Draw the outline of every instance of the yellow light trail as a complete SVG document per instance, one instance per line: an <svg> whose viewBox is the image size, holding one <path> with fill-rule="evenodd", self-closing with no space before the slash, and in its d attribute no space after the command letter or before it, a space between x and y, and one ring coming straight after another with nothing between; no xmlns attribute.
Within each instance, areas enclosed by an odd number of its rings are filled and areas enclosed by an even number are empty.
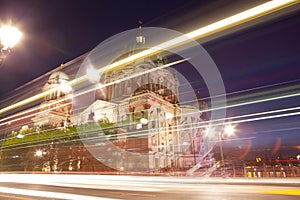
<svg viewBox="0 0 300 200"><path fill-rule="evenodd" d="M34 114L29 114L25 116L16 118L17 119L13 119L9 121L2 123L0 123L0 126L5 126L3 125L14 123L12 122L20 121L20 120L36 116L36 113L32 113ZM46 110L40 111L39 114L48 112L49 111L57 109L63 107L67 106L73 103L70 102L68 103L62 104L58 106L53 107ZM28 111L27 113L29 113Z"/></svg>
<svg viewBox="0 0 300 200"><path fill-rule="evenodd" d="M300 95L300 93L294 93L292 94L291 94L279 96L268 98L252 101L243 102L243 103L227 105L226 107L217 107L213 109L209 109L201 111L195 111L195 113L207 112L220 109L229 108L248 105L252 104L265 102L274 100L278 100L292 97L296 97ZM36 114L25 115L27 116L8 121L6 120L13 118L15 118L21 115L27 114L36 110L50 106L62 101L70 99L68 98L64 98L64 99L39 107L33 108L20 113L15 114L8 117L0 120L0 122L5 121L4 123L0 123L0 126L6 125L19 120L31 117L32 117ZM119 83L129 78L129 79L134 77L142 75L145 73L153 72L153 71L181 63L182 62L186 60L184 59L182 60L181 60L166 64L159 67L142 72L138 74L134 74L131 76L120 79L98 87L99 88L105 87L116 83ZM228 118L225 120L240 118L248 117L252 116L268 114L276 112L283 112L287 111L296 110L300 108L298 107L294 107L296 108L291 108L287 109L271 111L246 115L233 117L232 118ZM78 96L83 95L87 93L91 92L95 89L89 89L75 95ZM50 111L59 107L53 107L55 108L48 109L42 112ZM219 121L224 119L217 119L210 122L214 122ZM183 116L186 114L182 114L180 115L176 115L179 116ZM66 103L65 105L58 106L61 107L67 105Z"/></svg>
<svg viewBox="0 0 300 200"><path fill-rule="evenodd" d="M285 189L287 188L280 189L276 188L276 189L271 188L273 189L257 189L258 192L265 194L280 195L287 195L300 196L300 189Z"/></svg>
<svg viewBox="0 0 300 200"><path fill-rule="evenodd" d="M82 92L78 93L75 95L71 95L59 100L53 102L29 109L13 115L11 115L5 118L1 119L0 120L0 126L3 126L19 120L24 119L35 116L36 115L35 113L31 114L28 113L31 113L40 110L47 107L51 107L51 105L55 105L58 103L69 100L69 99L95 91L95 89L99 89L102 88L118 83L122 82L128 79L140 76L154 71L172 66L183 62L187 60L188 59L180 59L182 60L175 61L158 67L148 70L142 72L137 74L134 74L130 76L110 82L106 84L101 85L96 88L86 89ZM41 112L45 112L70 104L70 103L54 107L43 111ZM16 117L27 114L25 117L23 117L15 119ZM12 119L14 120L12 120L8 121L6 120Z"/></svg>
<svg viewBox="0 0 300 200"><path fill-rule="evenodd" d="M300 93L296 92L296 93L289 94L273 97L251 101L228 105L224 107L217 107L199 111L197 111L194 113L208 112L221 109L224 109L236 107L249 105L253 104L260 103L277 100L294 97L300 96ZM19 117L18 116L30 113L43 108L48 107L51 105L54 105L60 102L70 99L70 97L66 97L58 101L53 102L49 104L38 107L33 108L7 117L2 119L0 119L0 126L3 126L19 120L27 118L32 117L36 114L34 113L20 118L20 117L16 119L13 118ZM186 59L182 59L182 60L175 61L171 63L164 65L136 74L105 84L97 87L97 88L101 88L118 83L119 83L128 79L148 73L174 65L178 64L182 62L186 61ZM96 89L94 88L90 89L87 89L82 92L77 94L71 97L73 97L80 96L93 91ZM248 116L253 115L257 115L266 114L268 113L258 113L256 114L251 114ZM55 108L45 110L44 112L52 110L59 107L53 107ZM281 90L280 91L282 92L290 88L288 87ZM213 122L222 120L224 119L218 119L216 120L210 122ZM247 116L239 116L237 117L233 117L236 118L245 117ZM289 110L279 110L279 112L287 111ZM290 109L291 110L298 109L298 107ZM275 93L273 92L277 90L271 90L271 93ZM261 94L259 93L257 94L252 94L256 96ZM182 114L180 115L176 115L179 116L183 116L186 114ZM6 120L12 119L14 120L12 120L8 121ZM61 106L65 106L67 104L65 104ZM183 103L187 103L185 102L180 102Z"/></svg>
<svg viewBox="0 0 300 200"><path fill-rule="evenodd" d="M293 5L299 2L295 0L274 0L262 4L226 18L188 33L184 35L170 40L151 48L111 64L97 71L100 73L105 73L119 68L129 63L134 61L157 53L162 50L166 50L185 43L191 39L199 39L207 36L214 33L219 32L224 30L238 25L258 18L277 11L292 5ZM4 108L0 110L0 114L4 113L37 100L46 96L51 92L57 90L58 88L53 89L36 95ZM70 82L70 85L75 85L83 81L87 80L87 74Z"/></svg>
<svg viewBox="0 0 300 200"><path fill-rule="evenodd" d="M65 97L67 98L63 98L59 100L55 101L52 102L47 104L41 105L37 107L32 108L18 113L13 115L11 115L5 118L0 119L0 127L1 126L5 124L1 124L1 122L23 115L33 112L37 110L40 110L44 108L51 107L53 105L55 105L61 102L69 100L72 97ZM7 121L6 124L8 123Z"/></svg>

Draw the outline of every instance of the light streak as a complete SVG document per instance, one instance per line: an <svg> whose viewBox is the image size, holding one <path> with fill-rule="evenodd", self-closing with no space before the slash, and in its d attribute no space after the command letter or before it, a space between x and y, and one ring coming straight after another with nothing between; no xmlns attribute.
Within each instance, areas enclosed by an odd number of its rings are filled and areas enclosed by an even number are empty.
<svg viewBox="0 0 300 200"><path fill-rule="evenodd" d="M255 113L239 116L229 117L231 118L226 118L226 120L229 120L238 118L242 118L260 115L264 115L274 113L290 111L300 109L300 107L296 107L294 108L290 108L278 110L268 111L259 113ZM236 107L245 105L249 105L251 104L264 102L274 100L282 99L300 95L300 94L291 94L293 95L288 95L271 98L254 101L245 102L243 103L230 105L225 108L233 107ZM1 124L0 125L1 126L23 119L33 116L37 114L33 114L23 117L19 118L9 121L5 122ZM217 109L223 109L219 107L218 107L214 109L210 109L199 111L195 111L194 113L208 112ZM70 104L70 103L62 105L42 111L43 112L45 112ZM212 120L209 122L214 122L223 120L225 119L218 119L216 120ZM185 114L177 115L177 117L180 116L189 115L190 113L189 114ZM84 93L87 92L86 90Z"/></svg>
<svg viewBox="0 0 300 200"><path fill-rule="evenodd" d="M226 124L235 124L247 122L259 121L260 120L273 119L277 118L286 117L298 115L300 115L300 112L295 112L291 113L281 114L268 116L253 118L247 119L234 121L231 123L232 122L228 123Z"/></svg>
<svg viewBox="0 0 300 200"><path fill-rule="evenodd" d="M235 107L248 105L258 103L262 103L264 102L278 100L288 98L300 96L300 93L294 93L292 94L291 94L279 96L263 99L251 101L240 103L229 105L224 106L226 107L217 107L213 109L208 109L201 111L203 112L207 112L220 109L224 109L231 108Z"/></svg>
<svg viewBox="0 0 300 200"><path fill-rule="evenodd" d="M300 115L300 112L291 112L293 113L289 113L273 115L258 117L254 118L244 119L233 121L228 122L224 123L215 124L211 125L211 127L222 126L232 124L237 124L241 123L257 121L262 120L272 119L291 116ZM255 116L281 112L293 110L300 109L300 107L295 107L297 108L292 108L277 110L270 111L258 113L256 113L245 115L238 116L222 119L215 120L214 122L217 121L232 120L232 119L249 117L250 116ZM196 124L186 124L189 125L196 125L196 126L189 128L180 128L184 126L185 125L177 125L176 127L179 131L183 130L182 131L189 129L201 128L205 128L208 127L207 122L208 121L204 121Z"/></svg>
<svg viewBox="0 0 300 200"><path fill-rule="evenodd" d="M99 73L105 73L119 68L129 63L142 58L152 55L161 51L162 50L166 50L185 43L190 39L199 39L207 36L214 33L219 32L224 30L238 25L255 19L266 15L279 10L297 3L297 1L293 0L274 0L262 4L226 18L188 33L184 35L170 40L151 48L111 64L105 67L98 70ZM21 101L14 104L1 109L0 114L4 113L37 100L46 96L51 92L59 89L59 87L51 89L52 90L41 93ZM69 83L70 86L75 85L88 79L87 75L85 75L76 79L75 79Z"/></svg>
<svg viewBox="0 0 300 200"><path fill-rule="evenodd" d="M130 76L125 77L111 82L104 84L98 85L97 89L101 89L111 85L117 84L121 82L126 81L128 79L130 79L136 77L152 72L157 71L157 70L169 67L183 62L187 60L188 59L180 59L182 60L175 61L171 63L166 64L155 68L149 69L149 70L134 74ZM77 96L83 95L90 92L93 92L95 89L96 88L92 88L90 89L86 89L82 92L75 95L74 94L75 98Z"/></svg>
<svg viewBox="0 0 300 200"><path fill-rule="evenodd" d="M195 113L197 113L208 112L220 109L226 109L236 107L249 105L253 104L266 102L271 101L279 100L287 98L295 97L300 96L300 93L292 93L294 94L289 94L280 96L272 97L258 100L243 102L244 103L239 103L235 104L227 105L224 107L216 107L212 109L213 108L203 110L195 111ZM182 103L193 102L191 101L187 101L185 102L180 102ZM219 121L224 119L218 119L214 121ZM252 114L250 115L254 115L256 114ZM298 109L298 108L299 107L295 108ZM182 114L181 116L183 116Z"/></svg>
<svg viewBox="0 0 300 200"><path fill-rule="evenodd" d="M32 108L24 111L7 117L2 119L0 119L0 123L1 122L5 121L6 122L0 124L0 126L6 125L19 120L34 116L36 114L32 114L28 115L25 117L18 118L10 121L7 121L5 120L8 120L17 117L21 115L28 114L28 113L36 111L46 107L50 107L51 105L55 105L58 103L69 100L72 98L86 94L90 92L93 92L94 90L102 88L122 82L128 79L136 77L152 72L178 64L187 60L188 59L182 59L177 61L176 61L145 71L120 79L116 80L117 81L110 82L106 84L101 85L96 88L86 89L82 92L78 93L75 95L71 95L59 100L51 102L52 103L45 104L38 107ZM49 111L54 109L57 108L67 105L68 104L64 104L57 107L48 109L49 110L41 111L44 112Z"/></svg>
<svg viewBox="0 0 300 200"><path fill-rule="evenodd" d="M227 125L232 124L237 124L241 123L257 121L262 120L273 119L277 118L293 116L300 115L300 112L294 112L290 113L280 114L275 115L265 116L253 118L247 119L243 119L234 121L219 123L214 123L209 125L210 127L214 127ZM192 127L188 128L181 128L179 127L184 125L180 125L174 126L180 130L188 130L198 128L207 128L208 126L204 120L203 122L201 122ZM221 121L226 120L231 118L227 118L225 119L220 119L213 121ZM243 118L243 116L237 116L233 118ZM253 116L258 115L260 114L251 114ZM275 112L277 111L273 111L271 112ZM192 125L194 124L189 124ZM203 124L205 125L202 125Z"/></svg>
<svg viewBox="0 0 300 200"><path fill-rule="evenodd" d="M221 31L257 18L266 15L297 3L297 1L293 0L274 0L269 2L268 2L247 10L224 19L203 27L188 33L184 35L170 40L160 44L156 46L133 55L107 66L104 72L106 72L117 69L131 62L154 54L160 52L158 51L170 49L183 44L190 39L199 39L213 33Z"/></svg>
<svg viewBox="0 0 300 200"><path fill-rule="evenodd" d="M128 175L96 175L91 173L89 174L5 174L0 175L1 180L11 183L22 183L27 188L27 184L49 185L58 187L57 192L50 192L34 190L35 189L21 189L5 187L1 187L1 193L9 193L17 195L27 195L30 197L34 194L41 197L59 199L74 199L78 200L83 199L99 200L110 199L109 197L101 197L101 190L111 190L120 191L115 194L121 194L116 198L124 199L124 194L119 190L127 191L132 191L135 195L134 191L152 192L153 196L144 197L149 199L159 193L165 193L168 191L177 191L185 193L190 192L206 193L212 191L215 197L215 185L218 184L222 186L219 193L225 195L233 193L238 189L237 185L247 185L240 188L249 196L259 194L275 194L299 196L299 190L296 186L291 189L288 188L289 185L299 185L300 181L296 178L282 178L254 179L232 178L222 179L206 178L184 177L151 176L144 174L138 176ZM88 194L88 190L83 195L66 193L69 191L63 191L63 188L72 188L73 190L98 189L99 193L99 196L92 196ZM280 185L280 187L274 188L274 186L266 186L262 189L262 184L267 185ZM138 196L140 199L145 196Z"/></svg>
<svg viewBox="0 0 300 200"><path fill-rule="evenodd" d="M269 94L273 94L272 95L280 93L281 94L287 91L291 94L292 92L290 91L296 92L295 94L300 92L300 84L298 83L294 85L282 87L281 88L269 89L268 91L264 91L253 93L248 94L244 95L240 95L239 97L231 97L230 100L228 96L237 94L242 93L251 92L257 90L269 88L278 86L294 82L299 81L300 79L295 79L297 80L288 81L274 84L266 85L258 87L250 88L242 90L232 92L218 95L206 97L201 98L201 100L207 100L227 95L227 102L234 100L243 99L248 99L252 97L256 97L265 95ZM189 91L182 92L179 94L183 95L187 95L190 93L194 94L195 93L194 89ZM191 101L180 102L183 103L191 103L195 100L189 100Z"/></svg>
<svg viewBox="0 0 300 200"><path fill-rule="evenodd" d="M6 122L0 124L0 126L6 125L19 120L17 119L9 121L6 120L35 111L49 106L54 105L60 102L68 100L74 97L80 96L93 91L96 88L91 88L93 89L88 89L82 92L72 96L71 97L67 97L57 101L55 101L46 105L41 105L40 107L32 108L27 110L7 117L2 119L0 119L0 122L7 121ZM293 93L295 94L291 94L274 97L257 100L253 101L249 101L241 103L236 104L228 105L225 107L216 107L213 109L208 109L199 111L199 113L202 112L209 112L214 110L231 108L235 107L248 105L256 103L261 103L269 101L278 100L293 97L299 96L300 94L300 93ZM151 72L178 64L182 62L186 61L186 59L182 59L182 60L172 62L162 66L155 68L136 74L105 84L97 87L96 89L98 89L106 87L114 84L119 83L128 79L143 75ZM293 85L295 86L291 86L279 89L276 89L269 91L266 92L268 93L282 92L287 89L290 90L294 88L298 88L300 86L298 85ZM251 89L233 92L232 94L242 93L250 90L252 91L256 88L251 88ZM271 85L259 87L259 89L269 87L276 86L279 84ZM257 94L257 93L253 94L253 96L256 96L261 95L267 93L265 92L262 92ZM180 102L183 103L189 103L192 101L187 101L185 102ZM35 115L33 114L29 115L26 116L29 117ZM24 118L19 118L20 121L20 119L24 119L27 117L22 117ZM212 97L210 98L214 98L216 97Z"/></svg>
<svg viewBox="0 0 300 200"><path fill-rule="evenodd" d="M58 192L42 191L29 189L21 189L5 187L0 187L0 192L3 193L31 196L38 197L52 198L59 199L71 199L84 200L88 199L93 200L119 200L117 198L97 197L95 197L87 195L72 194L68 193ZM13 196L10 197L14 198ZM28 199L30 198L25 198Z"/></svg>
<svg viewBox="0 0 300 200"><path fill-rule="evenodd" d="M250 101L238 104L234 104L226 106L226 109L229 108L247 105L275 100L283 99L285 98L294 97L300 95L300 93L295 93L297 94L293 94L275 97L258 100L254 101ZM65 98L59 101L56 101L47 105L43 105L42 107L35 108L9 117L4 119L1 119L0 121L6 120L12 118L31 112L35 110L49 106L53 104L53 105L61 101L66 100L69 98ZM259 113L251 114L243 116L244 117L254 116L256 115L267 114L277 112L281 112L291 110L298 109L298 107L294 108L292 108L285 110L271 111L263 113ZM0 126L2 126L25 118L28 117L34 116L36 114L33 114L29 115L25 116L27 117L18 118L10 121L6 121L6 122L0 124ZM170 63L166 65L161 66L158 68L151 69L150 71L152 71L173 65L183 61L184 60L180 60L173 63ZM127 79L125 78L109 83L107 85L103 85L100 87L105 87L109 85L111 85L117 82L121 82ZM148 73L148 71L139 74L135 74L126 78L133 78L133 77L142 75L144 73ZM78 94L78 95L82 95L88 92L90 92L95 89L90 89L92 90L86 90L82 93ZM208 112L214 110L214 109L207 109L208 110L198 111L198 113L203 112ZM241 118L238 115L237 117L227 118L230 119ZM51 111L50 110L54 109L56 108L52 108L41 112ZM222 109L224 108L217 107L216 109ZM63 105L58 106L61 107L65 105ZM184 115L179 115L182 116ZM217 120L218 121L221 119Z"/></svg>
<svg viewBox="0 0 300 200"><path fill-rule="evenodd" d="M300 81L300 79L296 79L288 81L272 84L266 85L250 88L245 89L237 91L229 92L222 94L216 95L214 96L202 97L201 100L207 100L224 96L226 95L227 97L227 102L228 100L228 96L236 94L249 92L257 90L264 89L272 87L279 86L286 84L288 84ZM291 86L287 86L283 87L279 90L277 89L270 90L266 93L274 94L276 92L283 92L283 90L287 90L298 89L300 88L300 84L298 83L296 84ZM182 95L189 95L190 93L193 94L197 91L202 90L198 88L198 89L186 91L179 93ZM202 82L198 80L197 81L187 82L182 83L179 87L183 87L185 85L191 85L196 84ZM264 93L255 93L257 94L253 94L253 96L257 96ZM182 102L185 103L191 103L191 101L185 101L187 102Z"/></svg>
<svg viewBox="0 0 300 200"><path fill-rule="evenodd" d="M23 100L14 104L1 109L0 112L0 114L2 114L10 110L13 110L14 109L30 103L42 98L50 94L51 93L56 91L60 89L60 86L58 86L56 87L51 89L38 94Z"/></svg>
<svg viewBox="0 0 300 200"><path fill-rule="evenodd" d="M36 113L32 113L34 114L27 115L23 117L19 117L19 118L8 121L9 122L1 123L0 126L2 126L8 124L10 124L17 121L28 118L33 117L37 115ZM64 104L51 108L50 108L46 110L40 111L39 114L48 112L49 111L54 110L58 108L64 107L73 103L70 102L65 104Z"/></svg>
<svg viewBox="0 0 300 200"><path fill-rule="evenodd" d="M238 118L243 118L255 116L259 115L263 115L276 113L281 112L291 111L300 109L300 107L295 107L293 108L289 108L276 110L268 111L265 112L255 113L243 115L231 117L226 118L226 120L230 120Z"/></svg>
<svg viewBox="0 0 300 200"><path fill-rule="evenodd" d="M296 107L292 108L289 108L277 110L265 111L267 112L254 113L243 115L231 117L224 119L220 119L212 121L209 121L209 123L220 121L231 120L229 123L216 123L208 125L208 121L203 121L198 123L192 124L193 123L181 125L173 125L171 131L169 130L168 132L176 132L185 131L190 129L201 128L207 128L208 126L212 127L223 126L227 124L236 124L255 121L271 119L299 115L300 113L300 112L296 112L283 114L272 115L253 118L248 119L244 119L233 121L232 120L233 119L243 118L256 116L261 115L271 114L290 111L299 110L300 108L300 107ZM132 136L137 137L147 136L152 133L147 132L146 133L144 129L139 131L133 131L129 132L127 137L128 137ZM107 139L107 135L104 135L100 136L84 138L84 140L93 141L96 139ZM87 132L76 132L80 135L81 134L87 134ZM8 145L10 146L6 146L6 148L10 148L16 146L14 145ZM164 128L160 128L162 129L158 129L155 131L164 131ZM41 140L39 141L47 141L52 139L50 137L49 139ZM121 136L123 135L121 134L115 134L116 137ZM70 136L62 136L64 137L59 137L62 138L66 138ZM78 139L76 140L71 140L74 141L79 141L83 139ZM99 130L106 130L99 127L98 131ZM190 128L185 128L186 125L190 126ZM26 142L26 144L29 144L34 142Z"/></svg>
<svg viewBox="0 0 300 200"><path fill-rule="evenodd" d="M44 108L51 107L52 105L56 105L56 107L51 108L47 110L42 111L39 113L46 111L48 111L61 107L71 104L71 102L57 106L57 104L66 100L70 99L70 96L69 98L65 98L55 101L51 102L47 104L41 105L37 107L26 110L13 115L11 115L5 118L0 119L0 122L1 122L23 115L33 112L37 110L40 110ZM16 119L2 123L0 123L0 126L1 126L12 123L12 122L17 121L19 120L17 119ZM27 114L26 117L19 118L21 119L24 119L35 115L37 114L36 113L29 115L28 116Z"/></svg>

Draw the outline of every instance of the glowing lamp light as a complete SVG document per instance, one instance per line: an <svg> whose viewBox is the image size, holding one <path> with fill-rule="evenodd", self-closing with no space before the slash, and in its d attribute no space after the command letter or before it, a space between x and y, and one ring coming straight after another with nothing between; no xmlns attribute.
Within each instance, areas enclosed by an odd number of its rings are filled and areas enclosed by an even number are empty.
<svg viewBox="0 0 300 200"><path fill-rule="evenodd" d="M37 150L35 153L35 154L37 157L41 157L43 154L44 153L40 150Z"/></svg>
<svg viewBox="0 0 300 200"><path fill-rule="evenodd" d="M24 138L24 135L20 134L19 133L16 137L20 139Z"/></svg>
<svg viewBox="0 0 300 200"><path fill-rule="evenodd" d="M175 116L171 113L165 112L167 113L165 115L166 119L171 119Z"/></svg>
<svg viewBox="0 0 300 200"><path fill-rule="evenodd" d="M66 93L70 93L72 90L72 88L69 84L65 83L61 83L59 87L60 88L62 92L66 94Z"/></svg>
<svg viewBox="0 0 300 200"><path fill-rule="evenodd" d="M228 135L229 136L233 135L235 132L235 127L230 124L226 125L225 125L224 129L224 133Z"/></svg>
<svg viewBox="0 0 300 200"><path fill-rule="evenodd" d="M148 120L145 118L141 118L140 121L142 125L144 125L148 124Z"/></svg>
<svg viewBox="0 0 300 200"><path fill-rule="evenodd" d="M136 127L136 129L142 129L142 124L137 124Z"/></svg>
<svg viewBox="0 0 300 200"><path fill-rule="evenodd" d="M89 81L93 83L97 83L100 79L100 75L99 73L95 68L91 67L92 68L88 68L87 71L87 76Z"/></svg>
<svg viewBox="0 0 300 200"><path fill-rule="evenodd" d="M0 41L3 47L2 49L5 50L7 50L14 47L21 38L23 34L15 27L9 26L10 25L5 25L0 28Z"/></svg>
<svg viewBox="0 0 300 200"><path fill-rule="evenodd" d="M216 132L215 128L212 127L208 127L205 129L205 133L206 137L207 137L211 138L215 136Z"/></svg>

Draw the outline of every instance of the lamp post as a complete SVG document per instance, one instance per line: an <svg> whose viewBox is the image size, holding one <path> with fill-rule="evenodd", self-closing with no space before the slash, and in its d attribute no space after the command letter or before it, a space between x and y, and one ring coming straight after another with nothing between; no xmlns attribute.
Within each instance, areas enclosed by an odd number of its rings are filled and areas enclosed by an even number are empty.
<svg viewBox="0 0 300 200"><path fill-rule="evenodd" d="M230 124L226 124L223 129L219 134L219 145L220 149L221 161L221 165L223 166L223 170L222 173L224 177L225 173L225 163L224 158L223 147L222 142L224 134L227 134L225 135L229 136L233 135L235 131L235 127L234 126Z"/></svg>
<svg viewBox="0 0 300 200"><path fill-rule="evenodd" d="M22 36L22 32L21 32L15 27L7 25L4 25L0 27L0 41L1 47L0 45L1 50L0 59L0 65L1 65L6 57L9 53L12 48L18 43Z"/></svg>

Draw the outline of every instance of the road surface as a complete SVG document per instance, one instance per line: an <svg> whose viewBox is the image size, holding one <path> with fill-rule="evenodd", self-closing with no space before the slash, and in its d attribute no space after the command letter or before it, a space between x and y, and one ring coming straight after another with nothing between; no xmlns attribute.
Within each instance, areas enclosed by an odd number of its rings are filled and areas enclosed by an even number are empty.
<svg viewBox="0 0 300 200"><path fill-rule="evenodd" d="M17 199L21 200L52 199L61 199L92 200L96 199L103 200L123 199L138 200L170 199L175 200L180 200L184 199L193 200L248 200L255 199L272 200L276 199L287 200L298 200L300 196L300 179L213 179L195 178L161 177L129 176L84 175L70 175L48 174L0 174L0 199Z"/></svg>

